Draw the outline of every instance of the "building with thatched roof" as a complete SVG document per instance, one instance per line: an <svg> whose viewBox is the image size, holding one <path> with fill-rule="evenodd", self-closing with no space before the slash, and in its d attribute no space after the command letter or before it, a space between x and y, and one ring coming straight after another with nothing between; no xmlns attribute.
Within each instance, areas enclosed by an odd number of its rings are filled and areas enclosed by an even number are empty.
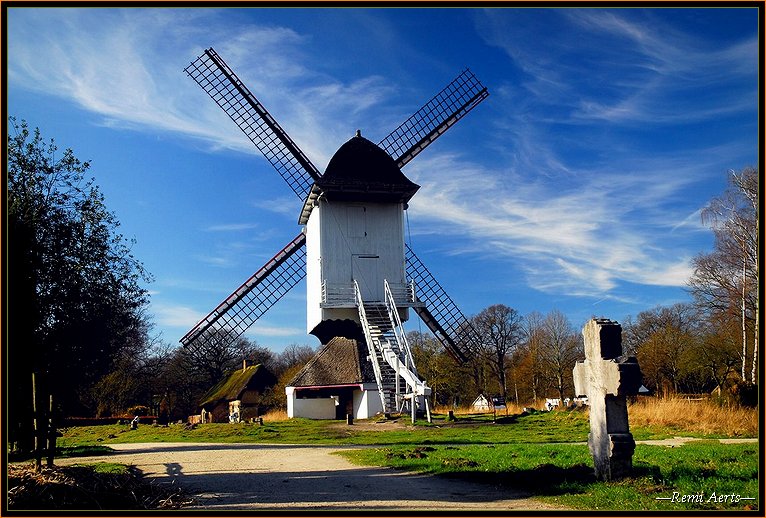
<svg viewBox="0 0 766 518"><path fill-rule="evenodd" d="M335 337L325 344L286 387L288 411L288 417L303 417L317 419L343 419L349 414L358 419L368 418L382 411L382 405L371 362L367 359L368 353L366 344L363 340L340 337Z"/></svg>
<svg viewBox="0 0 766 518"><path fill-rule="evenodd" d="M267 368L260 364L251 366L244 364L242 369L232 372L209 390L200 400L201 422L229 422L231 415L237 421L258 417L261 409L262 395L266 389L276 384L277 379Z"/></svg>

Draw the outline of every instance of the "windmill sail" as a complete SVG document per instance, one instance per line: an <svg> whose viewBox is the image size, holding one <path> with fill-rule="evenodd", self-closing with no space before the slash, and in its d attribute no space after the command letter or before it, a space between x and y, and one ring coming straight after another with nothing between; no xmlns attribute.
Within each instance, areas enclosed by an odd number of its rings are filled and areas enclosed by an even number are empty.
<svg viewBox="0 0 766 518"><path fill-rule="evenodd" d="M320 176L316 168L216 52L211 47L188 66L185 70L228 115L240 128L278 172L302 201L306 196L311 186Z"/></svg>
<svg viewBox="0 0 766 518"><path fill-rule="evenodd" d="M466 69L447 86L380 142L378 146L385 150L397 163L400 168L406 164L489 95L488 90L484 87L470 70Z"/></svg>
<svg viewBox="0 0 766 518"><path fill-rule="evenodd" d="M477 352L478 344L478 334L470 322L423 263L415 254L406 244L406 268L408 277L414 280L417 287L417 300L424 303L424 306L417 306L413 308L421 319L453 357L460 362L464 362L472 358Z"/></svg>
<svg viewBox="0 0 766 518"><path fill-rule="evenodd" d="M193 346L216 330L222 330L232 339L238 338L259 318L306 275L305 235L301 232L286 246L200 322L179 341L185 346Z"/></svg>

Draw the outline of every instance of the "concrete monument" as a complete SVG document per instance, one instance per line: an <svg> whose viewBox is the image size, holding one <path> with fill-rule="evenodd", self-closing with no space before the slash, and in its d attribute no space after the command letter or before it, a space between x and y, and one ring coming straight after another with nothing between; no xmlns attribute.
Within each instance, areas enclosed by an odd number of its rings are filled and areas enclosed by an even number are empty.
<svg viewBox="0 0 766 518"><path fill-rule="evenodd" d="M635 447L635 442L629 430L626 396L636 394L641 385L642 376L636 357L622 357L621 327L618 323L607 319L592 319L584 325L583 332L586 359L576 364L573 372L576 395L588 397L590 409L590 430L588 442L590 451L594 459L596 477L601 480L615 480L626 476L632 470L632 458Z"/></svg>

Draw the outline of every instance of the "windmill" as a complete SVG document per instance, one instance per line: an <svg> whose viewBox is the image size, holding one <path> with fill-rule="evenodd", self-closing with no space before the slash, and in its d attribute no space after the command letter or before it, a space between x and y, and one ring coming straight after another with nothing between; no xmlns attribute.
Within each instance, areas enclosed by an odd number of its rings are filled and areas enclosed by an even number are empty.
<svg viewBox="0 0 766 518"><path fill-rule="evenodd" d="M400 169L488 96L488 91L467 69L376 145L358 132L335 153L322 175L224 61L211 47L184 69L229 116L284 179L302 203L298 223L304 227L288 244L197 324L179 341L187 348L199 347L223 334L229 340L236 339L303 278L307 277L307 332L317 337L322 344L341 350L350 339L364 346L356 354L373 372L379 400L368 401L368 410L388 412L409 408L414 419L416 406L425 405L430 390L418 376L402 326L412 308L457 362L467 361L475 352L475 334L465 316L404 239L404 210L419 186L407 179Z"/></svg>

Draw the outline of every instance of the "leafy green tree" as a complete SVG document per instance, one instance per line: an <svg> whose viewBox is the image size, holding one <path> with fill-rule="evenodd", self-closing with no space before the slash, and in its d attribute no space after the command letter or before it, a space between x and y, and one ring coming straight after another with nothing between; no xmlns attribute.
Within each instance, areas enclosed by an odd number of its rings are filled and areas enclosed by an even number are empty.
<svg viewBox="0 0 766 518"><path fill-rule="evenodd" d="M117 231L119 224L114 214L107 209L93 178L86 178L90 163L78 160L70 148L59 154L53 141L46 143L37 129L31 132L25 122L9 118L7 198L8 232L8 356L7 371L9 440L20 448L28 451L31 446L31 393L32 373L36 373L38 396L53 395L59 410L69 415L90 411L86 403L93 385L112 369L117 353L127 347L141 348L144 324L141 312L147 301L145 289L140 284L149 279L141 264L130 253L130 244Z"/></svg>

